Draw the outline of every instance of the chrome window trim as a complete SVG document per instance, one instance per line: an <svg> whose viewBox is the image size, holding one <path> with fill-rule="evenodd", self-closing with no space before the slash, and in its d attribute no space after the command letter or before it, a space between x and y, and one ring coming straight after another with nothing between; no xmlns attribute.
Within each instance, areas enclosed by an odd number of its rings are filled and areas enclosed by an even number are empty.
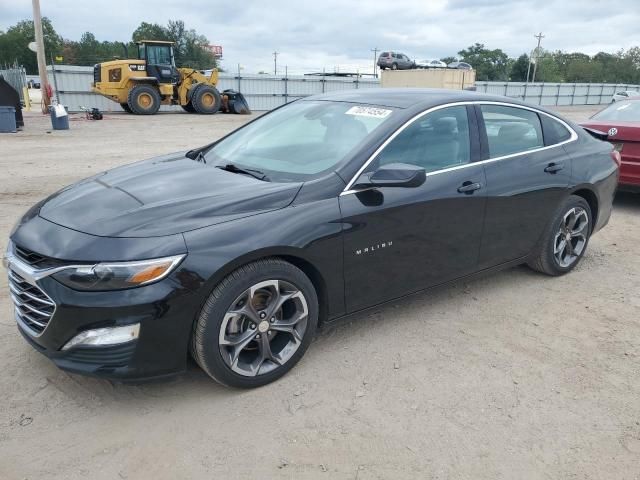
<svg viewBox="0 0 640 480"><path fill-rule="evenodd" d="M366 168L379 154L382 150L410 125L424 116L432 112L445 108L457 106L476 105L494 105L518 108L535 112L535 113L545 115L553 120L558 122L568 129L571 134L570 138L561 142L555 144L502 156L491 158L484 160L457 165L427 173L427 176L440 174L476 165L480 165L551 149L578 140L578 135L574 129L562 119L556 116L532 107L505 102L482 100L472 101L454 102L435 106L417 114L406 122L393 133L367 160L351 179L339 196L357 193L363 190L352 190L351 188Z"/></svg>

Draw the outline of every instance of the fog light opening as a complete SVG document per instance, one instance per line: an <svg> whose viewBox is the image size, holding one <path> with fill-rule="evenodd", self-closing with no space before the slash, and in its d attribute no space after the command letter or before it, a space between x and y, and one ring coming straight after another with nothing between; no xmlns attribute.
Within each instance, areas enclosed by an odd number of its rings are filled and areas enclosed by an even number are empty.
<svg viewBox="0 0 640 480"><path fill-rule="evenodd" d="M129 342L137 339L139 335L140 323L130 325L115 327L111 327L87 330L80 333L74 337L62 347L63 351L79 345L92 346L100 346L115 345Z"/></svg>

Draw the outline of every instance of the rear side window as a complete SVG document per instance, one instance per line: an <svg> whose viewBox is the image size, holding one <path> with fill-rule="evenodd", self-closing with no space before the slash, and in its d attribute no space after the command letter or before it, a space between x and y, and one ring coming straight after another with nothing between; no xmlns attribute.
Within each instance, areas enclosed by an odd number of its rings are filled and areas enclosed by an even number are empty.
<svg viewBox="0 0 640 480"><path fill-rule="evenodd" d="M495 105L480 105L486 129L490 158L492 158L524 152L544 146L541 122L536 112L516 107L510 107Z"/></svg>
<svg viewBox="0 0 640 480"><path fill-rule="evenodd" d="M566 127L556 120L546 115L539 115L542 121L545 143L545 145L552 145L560 143L570 139L571 137L571 132Z"/></svg>

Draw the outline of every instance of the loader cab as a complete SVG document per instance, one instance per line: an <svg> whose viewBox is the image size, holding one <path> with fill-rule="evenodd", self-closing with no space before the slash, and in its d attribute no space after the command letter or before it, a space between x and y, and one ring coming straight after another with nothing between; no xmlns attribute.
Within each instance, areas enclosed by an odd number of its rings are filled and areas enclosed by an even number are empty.
<svg viewBox="0 0 640 480"><path fill-rule="evenodd" d="M177 84L180 78L180 74L175 65L175 61L173 49L173 42L163 41L138 41L138 59L146 61L146 68L147 76L156 78L159 83L166 83Z"/></svg>

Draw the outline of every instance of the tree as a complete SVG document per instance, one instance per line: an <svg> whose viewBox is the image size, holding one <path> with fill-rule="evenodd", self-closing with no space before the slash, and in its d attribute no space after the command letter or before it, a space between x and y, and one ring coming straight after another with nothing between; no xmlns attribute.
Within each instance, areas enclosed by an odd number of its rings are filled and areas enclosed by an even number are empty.
<svg viewBox="0 0 640 480"><path fill-rule="evenodd" d="M522 82L527 81L527 74L529 69L530 59L527 54L521 54L518 58L511 66L510 75L510 81L518 81Z"/></svg>
<svg viewBox="0 0 640 480"><path fill-rule="evenodd" d="M507 80L510 64L511 62L507 54L500 49L490 50L485 48L484 44L476 43L466 49L459 51L458 54L463 61L472 65L476 72L476 76L477 80L486 81Z"/></svg>
<svg viewBox="0 0 640 480"><path fill-rule="evenodd" d="M155 40L170 41L169 34L166 28L156 23L152 23L142 22L136 29L132 34L132 38L133 42L137 42L143 40Z"/></svg>
<svg viewBox="0 0 640 480"><path fill-rule="evenodd" d="M448 56L449 57L444 57L440 59L440 60L448 65L449 64L458 61L456 57Z"/></svg>
<svg viewBox="0 0 640 480"><path fill-rule="evenodd" d="M15 62L25 67L28 74L38 74L36 54L28 49L28 44L35 40L35 32L32 20L23 20L13 26L9 27L5 33L0 33L0 64L12 64ZM42 23L45 53L48 59L51 55L56 56L62 53L63 40L61 36L57 34L51 22L47 17L42 17Z"/></svg>

